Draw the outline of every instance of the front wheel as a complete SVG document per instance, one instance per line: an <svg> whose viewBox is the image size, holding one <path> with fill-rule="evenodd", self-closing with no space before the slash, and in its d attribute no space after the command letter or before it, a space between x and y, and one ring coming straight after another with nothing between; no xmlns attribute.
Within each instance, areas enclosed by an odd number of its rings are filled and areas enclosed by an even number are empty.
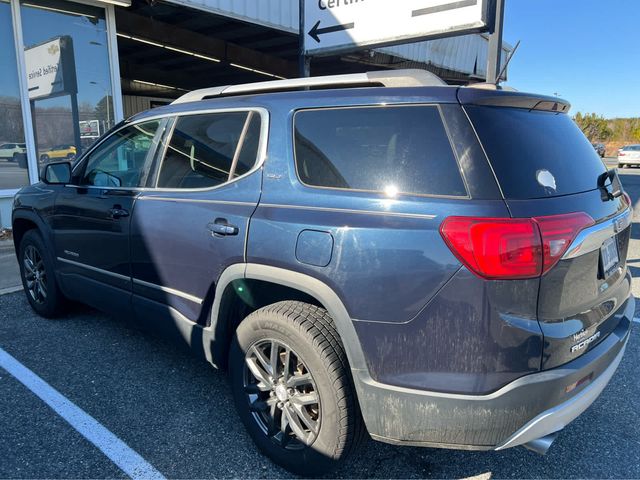
<svg viewBox="0 0 640 480"><path fill-rule="evenodd" d="M298 475L317 476L335 468L357 447L364 435L364 425L359 411L346 356L331 318L324 309L303 302L285 301L262 308L249 315L238 327L229 353L229 374L237 410L252 439L261 451L277 464Z"/></svg>
<svg viewBox="0 0 640 480"><path fill-rule="evenodd" d="M61 312L64 304L64 298L58 287L54 271L53 261L49 252L45 247L44 242L39 232L35 230L28 230L20 242L19 253L19 263L22 282L28 301L35 312L44 317L53 317Z"/></svg>

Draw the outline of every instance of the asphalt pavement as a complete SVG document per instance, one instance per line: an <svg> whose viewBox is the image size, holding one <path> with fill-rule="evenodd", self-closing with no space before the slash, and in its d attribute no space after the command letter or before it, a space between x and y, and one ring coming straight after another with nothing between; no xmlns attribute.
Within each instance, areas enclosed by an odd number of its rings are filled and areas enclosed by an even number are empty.
<svg viewBox="0 0 640 480"><path fill-rule="evenodd" d="M29 369L89 417L97 422L167 478L292 478L256 451L235 413L225 375L181 348L141 330L122 319L112 318L82 306L74 306L65 318L45 320L33 314L22 292L0 296L0 349ZM333 475L342 478L640 478L640 384L640 324L635 324L625 357L612 380L598 400L584 414L563 430L546 457L521 448L497 452L471 452L392 446L368 440L357 454ZM0 478L119 478L127 476L121 468L13 376L0 368ZM633 237L628 260L634 276L640 274L640 169L621 170L622 181L637 206L634 214ZM640 297L640 282L634 281L634 293Z"/></svg>

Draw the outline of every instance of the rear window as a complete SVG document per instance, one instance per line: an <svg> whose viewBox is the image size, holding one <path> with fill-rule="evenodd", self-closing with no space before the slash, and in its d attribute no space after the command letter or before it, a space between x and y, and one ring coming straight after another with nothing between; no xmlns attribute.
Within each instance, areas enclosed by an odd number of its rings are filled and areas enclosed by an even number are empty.
<svg viewBox="0 0 640 480"><path fill-rule="evenodd" d="M297 112L295 116L295 148L297 172L301 181L310 186L382 192L392 195L399 193L426 195L467 196L464 184L438 109L434 106L395 106L391 107L364 107L306 110Z"/></svg>
<svg viewBox="0 0 640 480"><path fill-rule="evenodd" d="M640 145L633 145L629 146L626 146L621 149L624 151L640 151Z"/></svg>
<svg viewBox="0 0 640 480"><path fill-rule="evenodd" d="M582 132L568 115L549 112L533 111L514 108L475 106L465 107L482 143L506 198L511 199L527 199L566 195L597 189L597 178L607 170L599 156Z"/></svg>

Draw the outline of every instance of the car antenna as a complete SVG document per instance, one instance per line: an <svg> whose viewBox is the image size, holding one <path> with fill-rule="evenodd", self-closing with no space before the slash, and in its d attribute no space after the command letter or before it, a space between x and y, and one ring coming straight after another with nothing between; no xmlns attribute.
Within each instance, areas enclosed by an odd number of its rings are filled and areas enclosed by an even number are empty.
<svg viewBox="0 0 640 480"><path fill-rule="evenodd" d="M496 79L495 84L497 87L498 85L503 74L504 74L509 63L513 57L521 42L519 39L511 52L511 53L505 62L505 63Z"/></svg>

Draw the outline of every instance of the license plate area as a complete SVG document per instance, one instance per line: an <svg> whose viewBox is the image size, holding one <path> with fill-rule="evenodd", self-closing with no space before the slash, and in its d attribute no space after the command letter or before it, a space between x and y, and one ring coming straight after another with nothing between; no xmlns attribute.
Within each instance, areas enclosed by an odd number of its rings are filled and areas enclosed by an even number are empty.
<svg viewBox="0 0 640 480"><path fill-rule="evenodd" d="M618 242L615 237L611 237L604 242L600 249L600 268L603 280L607 278L617 269L619 262Z"/></svg>

